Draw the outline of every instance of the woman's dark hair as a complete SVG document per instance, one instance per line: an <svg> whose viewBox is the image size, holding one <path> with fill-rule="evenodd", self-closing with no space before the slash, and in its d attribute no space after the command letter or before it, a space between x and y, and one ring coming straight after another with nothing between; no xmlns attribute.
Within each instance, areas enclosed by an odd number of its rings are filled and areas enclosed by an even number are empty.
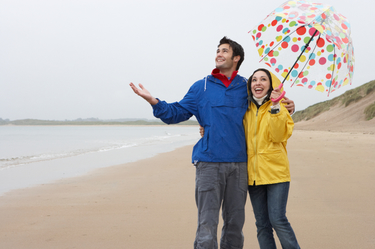
<svg viewBox="0 0 375 249"><path fill-rule="evenodd" d="M257 102L255 100L254 102L253 95L251 89L251 85L253 77L254 74L259 71L262 71L266 73L269 79L270 83L270 87L267 93L267 97L264 99L263 103L267 102L270 98L271 92L273 91L272 78L271 74L268 70L263 68L258 68L260 69L255 70L251 76L250 77L247 84L248 90L249 100L253 102L258 106Z"/></svg>

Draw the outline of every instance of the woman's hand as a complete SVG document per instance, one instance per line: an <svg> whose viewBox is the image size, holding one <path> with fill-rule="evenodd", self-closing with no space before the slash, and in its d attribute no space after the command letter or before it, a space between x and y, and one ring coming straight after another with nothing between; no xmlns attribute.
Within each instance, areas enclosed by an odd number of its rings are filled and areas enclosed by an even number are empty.
<svg viewBox="0 0 375 249"><path fill-rule="evenodd" d="M281 92L279 88L275 88L271 93L271 94L270 98L273 99L277 99L281 94ZM272 100L272 102L274 106L278 104L280 102L276 101L278 102L273 102Z"/></svg>

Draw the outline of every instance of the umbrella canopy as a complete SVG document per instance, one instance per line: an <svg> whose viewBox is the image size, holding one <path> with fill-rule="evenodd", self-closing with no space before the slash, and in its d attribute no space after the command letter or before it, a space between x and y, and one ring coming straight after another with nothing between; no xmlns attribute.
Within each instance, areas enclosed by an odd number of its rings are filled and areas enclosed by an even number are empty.
<svg viewBox="0 0 375 249"><path fill-rule="evenodd" d="M273 69L280 79L284 79L282 83L289 82L293 85L302 86L324 92L330 93L341 87L352 83L354 67L354 52L351 37L350 25L347 19L341 14L336 12L332 6L300 0L301 1L290 1L286 2L272 12L258 25L250 32L258 50L261 61Z"/></svg>

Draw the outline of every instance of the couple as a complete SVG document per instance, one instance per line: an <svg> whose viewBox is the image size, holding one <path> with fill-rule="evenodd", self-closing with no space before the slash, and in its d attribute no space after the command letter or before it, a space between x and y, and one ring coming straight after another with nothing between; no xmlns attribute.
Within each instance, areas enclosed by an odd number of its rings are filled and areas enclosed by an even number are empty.
<svg viewBox="0 0 375 249"><path fill-rule="evenodd" d="M280 95L280 89L272 90L272 78L270 73L264 69L255 70L248 83L245 78L237 74L244 57L243 47L236 42L225 37L220 40L215 60L216 67L211 74L193 84L180 102L168 103L155 98L140 84L138 89L132 82L130 85L134 92L152 105L154 116L169 124L173 124L188 120L193 114L204 129L204 135L193 148L192 161L196 167L196 180L195 195L198 212L198 225L194 245L194 249L202 248L206 249L217 248L217 230L220 208L222 208L223 226L220 247L238 249L243 248L244 237L242 231L245 219L245 206L248 190L255 214L259 246L263 249L276 248L273 232L274 228L284 248L299 248L295 235L285 215L290 180L289 167L286 151L286 141L291 135L294 125L289 113L294 111L294 102L286 98L286 106L270 100Z"/></svg>

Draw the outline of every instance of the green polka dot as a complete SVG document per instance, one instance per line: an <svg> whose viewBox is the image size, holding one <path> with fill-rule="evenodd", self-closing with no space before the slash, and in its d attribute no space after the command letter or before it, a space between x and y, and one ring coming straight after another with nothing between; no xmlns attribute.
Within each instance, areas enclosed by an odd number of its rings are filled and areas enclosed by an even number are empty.
<svg viewBox="0 0 375 249"><path fill-rule="evenodd" d="M279 54L279 52L278 51L274 51L273 54L273 56L277 57Z"/></svg>
<svg viewBox="0 0 375 249"><path fill-rule="evenodd" d="M308 36L304 38L304 43L307 44L309 42L310 38L309 36Z"/></svg>
<svg viewBox="0 0 375 249"><path fill-rule="evenodd" d="M330 44L330 45L327 46L326 49L328 52L332 52L334 50L334 46Z"/></svg>
<svg viewBox="0 0 375 249"><path fill-rule="evenodd" d="M263 25L262 32L264 32L268 29L266 28L268 27L264 26Z"/></svg>
<svg viewBox="0 0 375 249"><path fill-rule="evenodd" d="M308 71L304 71L303 74L305 76L306 76L310 73Z"/></svg>
<svg viewBox="0 0 375 249"><path fill-rule="evenodd" d="M289 27L294 27L296 25L296 21L293 21L289 23Z"/></svg>

